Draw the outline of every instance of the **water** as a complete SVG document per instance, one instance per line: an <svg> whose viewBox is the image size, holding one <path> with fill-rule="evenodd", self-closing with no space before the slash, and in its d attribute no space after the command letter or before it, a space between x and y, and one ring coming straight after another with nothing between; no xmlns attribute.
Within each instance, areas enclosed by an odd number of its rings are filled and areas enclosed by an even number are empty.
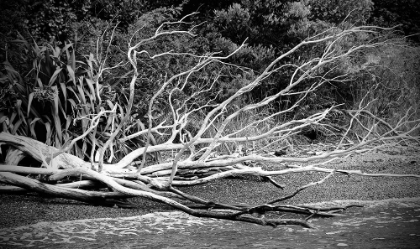
<svg viewBox="0 0 420 249"><path fill-rule="evenodd" d="M111 219L96 219L61 222L44 222L28 226L0 229L0 248L69 248L73 249L86 248L420 248L420 199L404 199L400 200L389 200L378 202L364 202L365 208L351 208L345 212L346 216L342 217L311 219L311 223L317 229L308 229L297 226L283 226L274 228L245 223L192 217L180 212L163 212L134 217ZM333 205L338 203L323 203L324 206Z"/></svg>

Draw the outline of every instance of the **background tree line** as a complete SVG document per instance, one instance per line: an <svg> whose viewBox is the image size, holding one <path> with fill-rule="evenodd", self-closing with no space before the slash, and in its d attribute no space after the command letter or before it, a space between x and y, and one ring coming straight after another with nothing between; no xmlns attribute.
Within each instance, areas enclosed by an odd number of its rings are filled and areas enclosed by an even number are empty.
<svg viewBox="0 0 420 249"><path fill-rule="evenodd" d="M328 70L331 79L344 73L351 75L351 80L346 82L332 80L307 98L297 110L283 119L290 119L337 105L350 109L361 104L366 105L374 114L391 121L403 116L410 107L413 111L412 116L419 116L420 79L419 64L420 3L415 0L394 1L374 0L341 1L337 0L231 1L170 1L94 0L72 1L44 0L40 1L18 0L0 2L0 34L0 59L3 63L0 72L1 93L0 116L3 131L35 138L48 144L59 147L87 129L88 125L84 117L98 112L103 109L114 108L114 104L127 105L130 67L125 53L130 39L134 42L152 35L161 23L175 20L192 12L198 12L186 20L196 25L194 38L164 38L146 45L148 50L157 53L172 50L181 53L203 54L207 53L230 54L245 41L245 47L229 59L229 63L249 68L253 72L258 73L274 59L308 37L329 29L344 29L352 26L373 25L397 28L367 37L355 36L345 44L340 45L348 48L372 39L396 41L392 44L363 51L359 56L346 59ZM148 102L155 91L166 78L197 63L197 58L160 58L153 60L143 57L137 61L140 75L136 88L136 105L133 110L133 119L127 129L144 129ZM254 77L252 73L225 68L221 64L194 79L194 84L177 93L180 99L189 97L195 91L209 85L213 71L223 72L207 99L191 99L199 103L218 103L229 97ZM296 63L305 59L318 57L324 52L315 46L283 61L285 70L272 75L269 79L238 100L237 106L264 99L287 86ZM97 136L78 143L73 152L80 157L91 157L88 150L94 144L100 146L106 139L118 117L102 121L96 132ZM267 111L289 108L298 97L279 98ZM165 117L168 108L164 101L156 100L156 124ZM136 142L118 144L121 155L125 155ZM95 99L94 90L101 91L102 103Z"/></svg>

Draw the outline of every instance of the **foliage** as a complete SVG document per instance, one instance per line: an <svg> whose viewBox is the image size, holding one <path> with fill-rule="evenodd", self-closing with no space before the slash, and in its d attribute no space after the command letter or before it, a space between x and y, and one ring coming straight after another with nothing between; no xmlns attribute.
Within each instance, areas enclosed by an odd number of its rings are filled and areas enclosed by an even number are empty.
<svg viewBox="0 0 420 249"><path fill-rule="evenodd" d="M304 5L290 1L268 1L263 3L258 1L241 1L241 3L232 4L227 10L216 10L214 16L213 22L216 28L221 34L236 43L241 43L247 38L247 42L252 45L260 44L266 46L273 46L277 49L283 51L287 50L287 46L291 38L288 34L288 30L308 14Z"/></svg>
<svg viewBox="0 0 420 249"><path fill-rule="evenodd" d="M351 25L364 25L370 17L373 9L373 4L372 0L349 0L345 1L335 0L308 0L311 12L310 19L315 20L320 20L337 25L343 22L345 22Z"/></svg>
<svg viewBox="0 0 420 249"><path fill-rule="evenodd" d="M147 13L156 9L163 8L169 8L174 7L180 4L179 1L143 1L121 0L90 0L90 7L89 16L100 19L106 21L112 21L112 23L118 23L119 28L127 32L128 27L134 23L143 15Z"/></svg>
<svg viewBox="0 0 420 249"><path fill-rule="evenodd" d="M420 51L418 47L409 47L405 41L397 40L392 45L386 44L366 53L366 59L358 73L360 77L356 84L352 84L351 92L354 103L353 109L357 109L364 105L366 110L394 125L402 119L407 119L407 125L401 129L408 130L414 127L417 123L410 123L410 121L420 118L420 107L418 100L420 97L420 73L418 69L420 65ZM416 135L420 134L420 130L417 129L412 135Z"/></svg>
<svg viewBox="0 0 420 249"><path fill-rule="evenodd" d="M291 48L306 37L319 33L335 26L346 20L347 25L353 25L363 23L369 17L372 4L370 1L337 1L337 3L329 1L317 1L263 1L244 1L230 5L227 9L215 10L213 20L205 29L212 31L202 35L206 37L216 37L211 40L211 44L222 44L213 48L226 54L235 49L235 44L239 44L246 40L248 46L241 52L232 58L232 63L238 64L249 67L257 72L276 56ZM291 77L292 67L285 66L291 70L285 70L280 74L272 74L271 78L250 93L250 97L254 99L262 99L269 95L279 91L288 85L287 79ZM318 50L319 46L312 46L282 61L284 65L297 63L301 60L317 57L323 50ZM322 101L322 106L329 106L336 101L332 96ZM351 15L347 16L349 10L353 10ZM288 107L281 104L280 108ZM281 101L294 101L290 99Z"/></svg>
<svg viewBox="0 0 420 249"><path fill-rule="evenodd" d="M30 65L28 72L17 69L7 60L1 77L4 101L1 119L3 130L11 133L32 137L59 148L65 146L68 142L84 133L92 120L92 115L98 115L104 110L113 110L112 113L102 114L101 122L94 131L93 135L75 145L72 153L80 157L94 160L95 152L102 146L119 123L127 108L129 81L127 75L133 72L127 65L126 53L121 52L127 49L127 41L131 39L132 43L149 35L163 22L173 20L177 10L162 8L146 14L139 18L137 23L128 28L133 30L140 29L144 31L132 37L116 29L110 29L110 24L98 19L95 25L86 21L73 26L78 38L74 43L67 43L64 47L49 45L31 45L22 37L17 47L21 47L24 55L23 61ZM156 60L143 56L138 58L139 72L139 80L136 85L136 104L131 120L123 127L124 132L118 136L128 135L145 129L144 125L148 102L163 80L192 65L200 59L186 56L179 56L173 59L163 57ZM175 50L180 53L203 51L199 40L191 40L181 36L177 39L163 38L145 45L144 49L157 53L168 50ZM109 160L120 157L129 151L128 147L144 143L141 137L124 143L114 142L106 155ZM208 78L196 78L196 85L186 89L177 97L187 96L208 83ZM168 111L164 101L158 100L156 113L166 119L167 115L161 115ZM207 99L191 99L198 103Z"/></svg>
<svg viewBox="0 0 420 249"><path fill-rule="evenodd" d="M62 48L49 45L44 46L32 45L22 39L20 46L25 47L29 58L33 58L32 69L28 72L19 72L7 60L4 64L4 71L0 74L3 99L1 110L2 130L15 134L32 137L58 148L62 147L76 137L87 131L92 115L97 115L105 109L111 109L115 111L104 116L100 124L91 136L81 142L74 147L72 153L82 158L89 158L93 160L94 152L107 138L107 134L114 129L119 120L117 113L125 112L123 107L115 103L115 93L101 81L101 75L111 68L104 68L103 61L97 60L101 58L91 54L82 61L76 60L74 44L67 44Z"/></svg>
<svg viewBox="0 0 420 249"><path fill-rule="evenodd" d="M75 1L69 0L42 0L34 1L22 0L12 1L6 0L1 2L3 23L7 24L0 30L2 34L7 34L3 30L7 29L10 31L14 29L22 33L23 31L28 32L28 36L25 36L26 39L34 39L38 42L47 42L56 41L60 46L64 46L64 42L74 39L72 26L80 22L90 22L95 23L97 19L108 22L113 25L118 24L119 28L126 32L129 25L133 24L140 16L148 12L157 8L168 6L178 5L177 1L134 1L128 0L118 1L88 0Z"/></svg>
<svg viewBox="0 0 420 249"><path fill-rule="evenodd" d="M90 0L73 2L75 1L42 0L33 2L29 0L25 8L26 18L26 23L32 35L36 40L40 39L48 41L51 41L55 40L61 43L70 38L71 31L71 24L83 18L88 13L90 5Z"/></svg>
<svg viewBox="0 0 420 249"><path fill-rule="evenodd" d="M185 56L185 54L226 56L234 51L244 42L242 49L227 59L226 64L215 64L206 68L202 74L190 74L190 78L194 83L173 94L181 102L197 91L215 84L203 97L190 99L198 105L205 103L217 104L226 100L251 80L279 55L310 36L328 30L335 32L351 26L370 22L392 25L404 19L413 20L416 8L409 9L405 6L415 6L417 2L405 5L387 1L362 0L352 1L314 0L290 1L140 1L104 1L100 0L66 1L47 0L37 1L18 0L1 2L2 19L4 24L1 28L1 60L4 64L1 70L2 129L18 134L30 136L58 147L85 132L90 115L97 114L104 108L108 110L118 106L114 113L105 113L103 119L104 123L98 126L97 135L77 144L75 154L92 157L92 152L107 140L107 136L117 124L127 109L129 94L130 75L133 69L128 63L126 52L129 45L153 35L157 27L166 21L173 21L187 11L196 10L202 12L187 18L188 25L194 25L195 37L180 36L159 38L143 45L141 49L148 51L137 58L138 74L135 89L135 105L131 111L133 116L122 136L142 130L147 120L148 102L164 82L178 72L186 70L200 61L200 57ZM344 73L351 75L348 81L332 80L309 95L290 118L342 104L344 109L368 103L374 113L389 118L402 116L409 102L413 105L416 98L415 84L407 84L403 82L418 82L419 77L416 73L396 74L397 71L416 72L416 65L409 62L418 60L418 55L405 45L395 50L395 54L390 53L390 48L360 52L312 75L315 79L326 72L331 79ZM282 70L272 74L261 84L239 98L236 106L263 99L286 88L297 65L306 60L319 57L323 52L323 47L319 44L306 47L278 62ZM166 100L170 92L166 91L155 101L154 124L170 118ZM371 35L351 37L346 43L337 44L338 48L344 50L380 37ZM285 109L296 103L299 96L282 96L272 103L271 111ZM111 148L122 150L122 155L128 151L127 147L144 143L144 138L140 137L131 144L114 144ZM404 30L416 30L415 21L403 21ZM149 58L165 51L171 51L179 55ZM296 89L303 92L313 81L308 80ZM185 29L186 25L166 26L166 30ZM381 59L379 64L366 64L372 57ZM397 84L401 90L395 90L389 84ZM386 101L387 98L398 99L398 103ZM236 64L238 68L232 68L227 64ZM367 93L371 93L370 98L363 98ZM219 75L217 81L213 81L215 75ZM360 65L367 66L361 70Z"/></svg>
<svg viewBox="0 0 420 249"><path fill-rule="evenodd" d="M420 24L419 20L420 12L420 2L416 0L402 0L398 1L386 0L373 0L374 4L374 7L370 22L377 25L389 27L396 26L398 25L399 30L403 31L404 35L409 36L409 39L418 43L420 43Z"/></svg>
<svg viewBox="0 0 420 249"><path fill-rule="evenodd" d="M7 60L13 62L22 59L24 51L21 51L22 47L18 46L13 47L14 44L9 42L13 40L19 39L19 36L30 37L28 29L26 25L23 21L25 18L25 12L23 11L21 6L23 6L26 4L26 0L19 0L13 1L5 0L0 2L0 23L3 25L0 25L0 61L3 62Z"/></svg>

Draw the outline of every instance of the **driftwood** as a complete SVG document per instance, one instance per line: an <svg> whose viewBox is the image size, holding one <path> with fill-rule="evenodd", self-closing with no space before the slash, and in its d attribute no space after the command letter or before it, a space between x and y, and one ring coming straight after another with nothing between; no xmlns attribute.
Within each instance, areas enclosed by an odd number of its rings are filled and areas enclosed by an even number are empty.
<svg viewBox="0 0 420 249"><path fill-rule="evenodd" d="M305 128L316 125L329 129L328 123L322 123L335 107L329 108L304 118L272 124L269 129L258 129L258 125L295 110L306 96L328 81L327 72L319 77L312 76L321 69L364 49L379 45L368 43L346 49L338 44L352 35L375 32L373 27L357 27L341 31L328 31L305 40L269 64L263 72L255 76L234 94L218 105L204 104L200 107L188 104L190 100L206 93L207 88L201 88L189 98L175 102L171 95L177 91L181 91L190 80L191 75L214 63L221 63L242 48L241 46L231 54L226 56L186 54L197 59L197 64L190 69L172 76L165 81L150 101L146 128L125 136L123 129L130 119L134 98L134 88L138 76L136 62L142 55L152 59L164 56L187 56L173 52L167 52L151 56L147 51L141 50L143 45L162 36L173 35L192 35L192 31L167 31L160 26L153 37L142 40L129 48L127 56L134 69L130 85L130 96L127 109L118 126L103 145L96 152L97 158L90 158L89 162L69 153L74 143L92 133L100 117L115 110L101 112L90 116L92 122L87 130L62 148L56 148L30 138L4 132L0 133L0 144L8 148L4 164L0 165L0 190L4 193L16 193L35 192L50 196L67 198L100 205L130 207L126 199L136 197L145 198L165 204L194 216L233 220L273 226L282 225L296 225L312 227L306 220L314 216L338 216L337 211L348 207L322 210L306 206L278 204L317 184L321 184L335 174L358 175L369 177L420 177L420 175L408 175L368 173L357 170L332 169L322 166L336 159L367 152L386 146L396 146L402 143L418 145L419 138L411 135L418 125L408 130L400 129L408 122L407 115L394 126L379 118L381 124L385 123L388 131L380 134L375 131L374 126L364 127L357 143L345 144L352 131L352 123L359 122L359 111L348 111L351 115L348 125L338 136L342 137L333 150L318 154L299 157L285 155L278 157L264 152L264 148L250 149L248 145L266 140L268 145L288 141ZM251 175L265 178L281 190L284 186L271 177L311 171L326 173L322 180L304 185L291 194L256 205L219 203L183 193L177 187L209 183L222 178ZM289 85L279 92L258 102L227 110L239 98L259 85L272 74L282 69L279 62L300 48L315 44L325 47L321 57L309 60L299 65L290 65L295 71ZM290 108L270 114L260 119L254 120L235 130L226 129L237 116L248 112L260 110L281 96L301 96ZM145 144L133 150L114 163L104 163L104 157L106 150L112 150L114 141L125 142L141 136L146 138ZM154 100L160 96L167 96L171 117L158 124L153 120ZM307 215L304 219L265 218L264 213L292 212ZM174 154L166 161L160 160L146 164L146 154L158 153ZM205 109L198 129L189 131L186 127L192 122L191 117ZM24 156L37 160L41 167L17 166ZM268 161L279 166L274 170L266 170L255 165ZM311 79L312 85L302 91L294 89ZM165 137L166 141L152 141L155 134ZM345 81L347 75L343 75L336 79ZM233 147L236 151L225 152ZM250 135L249 130L258 130ZM216 75L210 82L218 80ZM373 114L363 109L364 113Z"/></svg>
<svg viewBox="0 0 420 249"><path fill-rule="evenodd" d="M156 168L166 172L166 167L157 167L152 165L153 169L143 175L136 172L107 172L108 165L104 165L104 171L98 172L89 168L90 163L81 163L78 157L75 164L68 160L52 161L53 167L36 168L4 164L0 166L0 182L8 185L0 187L2 193L16 193L35 192L45 195L72 199L98 205L126 207L134 207L125 199L135 197L141 197L164 203L174 208L195 216L234 220L272 226L283 225L300 225L304 227L312 227L305 219L279 219L265 218L264 213L282 213L287 212L303 214L308 218L316 216L327 217L338 216L337 211L342 211L351 206L345 206L329 210L322 210L305 206L275 204L291 198L305 189L321 183L335 174L353 174L374 177L380 176L405 177L413 177L420 178L420 175L364 173L359 170L335 170L312 165L306 166L288 165L279 170L267 171L257 167L249 166L240 163L251 159L263 161L304 161L308 162L326 158L335 158L345 152L341 150L339 154L331 153L305 158L280 158L257 156L245 156L227 159L223 158L218 164L218 170L212 174L200 176L200 173L209 173L205 169L215 164L216 159L212 160L210 165L203 164L195 165L185 163L180 169L191 167L190 171L195 171L194 177L186 177L181 180L173 180L171 185L168 185L169 177L156 176ZM266 177L292 173L306 172L313 171L328 173L322 180L310 183L299 188L295 192L260 205L232 204L219 203L185 194L174 187L178 186L186 186L198 184L204 184L223 177L250 175ZM0 133L0 141L11 145L16 148L22 148L28 144L41 144L29 138L24 138L4 133ZM46 158L48 154L44 155L38 154L42 152L52 153L57 151L43 143L43 149L34 150L30 147L23 150L34 158ZM39 175L43 176L40 181L26 175ZM64 153L59 156L68 159L72 156ZM283 186L271 179L272 183L279 188ZM182 201L197 203L184 205ZM72 178L71 182L62 180ZM164 174L169 175L170 171ZM228 166L220 166L224 164ZM145 167L145 171L149 168Z"/></svg>

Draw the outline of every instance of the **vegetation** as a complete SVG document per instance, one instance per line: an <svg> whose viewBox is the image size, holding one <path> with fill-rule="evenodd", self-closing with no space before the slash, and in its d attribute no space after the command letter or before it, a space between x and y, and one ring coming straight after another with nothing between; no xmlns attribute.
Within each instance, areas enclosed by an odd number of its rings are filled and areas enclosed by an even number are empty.
<svg viewBox="0 0 420 249"><path fill-rule="evenodd" d="M346 170L334 170L320 167L331 160L388 146L418 146L420 111L418 100L420 93L419 50L413 32L419 28L406 22L401 30L408 38L391 27L399 18L385 22L391 13L402 15L404 8L378 1L362 0L354 1L306 0L298 1L225 1L221 3L202 1L111 1L87 0L79 2L47 0L37 1L2 1L1 10L5 25L1 27L2 67L0 73L1 92L0 117L1 128L0 141L4 163L0 168L1 191L10 193L31 191L103 205L131 206L127 198L142 197L162 202L196 216L222 218L275 226L282 224L311 225L303 220L267 219L249 214L273 211L302 212L309 215L334 216L330 211L321 212L307 207L276 205L313 185L320 184L335 174L385 175ZM327 175L322 179L298 188L296 192L256 206L218 203L182 193L177 187L208 183L217 179L242 175L260 176L282 189L272 176L318 170ZM287 156L291 149L297 149L303 139L334 141L334 149L321 154L298 157ZM278 170L268 171L256 165L265 162L279 163ZM210 210L193 209L190 202ZM420 177L416 175L397 175L405 177ZM291 164L308 162L307 166Z"/></svg>

